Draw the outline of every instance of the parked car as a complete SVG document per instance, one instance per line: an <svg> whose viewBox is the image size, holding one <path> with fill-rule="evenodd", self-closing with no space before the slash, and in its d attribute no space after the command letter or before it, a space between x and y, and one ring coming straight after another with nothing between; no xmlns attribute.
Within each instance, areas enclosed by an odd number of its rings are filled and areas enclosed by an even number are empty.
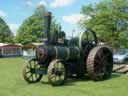
<svg viewBox="0 0 128 96"><path fill-rule="evenodd" d="M128 49L121 49L117 51L116 51L113 56L114 63L128 63Z"/></svg>

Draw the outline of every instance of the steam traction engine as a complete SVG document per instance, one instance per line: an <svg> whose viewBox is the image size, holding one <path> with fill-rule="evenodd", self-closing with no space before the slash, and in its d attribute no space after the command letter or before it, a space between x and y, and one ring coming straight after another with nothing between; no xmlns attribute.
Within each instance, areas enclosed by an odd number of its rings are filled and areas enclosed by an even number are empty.
<svg viewBox="0 0 128 96"><path fill-rule="evenodd" d="M48 79L51 84L54 85L63 85L66 79L75 75L78 77L81 77L85 75L86 74L93 80L97 81L99 80L103 80L109 78L111 75L112 70L113 66L112 52L111 51L108 47L104 46L97 46L97 39L95 34L96 33L89 29L88 29L80 35L79 39L75 40L75 38L71 38L73 39L69 41L65 39L65 33L63 32L54 32L54 34L53 35L50 31L51 15L51 14L52 13L49 12L45 13L45 25L44 36L43 41L44 39L44 44L38 47L36 53L36 57L29 60L27 64L24 66L23 71L23 76L25 80L29 83L35 83L41 80L42 76L46 74L48 75Z"/></svg>

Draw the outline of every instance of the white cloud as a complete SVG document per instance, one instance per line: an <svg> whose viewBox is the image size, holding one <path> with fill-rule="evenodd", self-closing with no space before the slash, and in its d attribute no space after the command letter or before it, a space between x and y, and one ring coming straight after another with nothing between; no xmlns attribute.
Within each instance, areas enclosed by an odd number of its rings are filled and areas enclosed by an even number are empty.
<svg viewBox="0 0 128 96"><path fill-rule="evenodd" d="M67 16L63 16L62 19L65 23L73 24L77 24L80 20L85 18L85 16L81 14L74 14Z"/></svg>
<svg viewBox="0 0 128 96"><path fill-rule="evenodd" d="M5 11L0 10L0 16L4 17L7 16L7 13L3 12Z"/></svg>
<svg viewBox="0 0 128 96"><path fill-rule="evenodd" d="M50 7L54 8L66 6L71 4L75 1L73 0L53 0L53 1L50 5Z"/></svg>
<svg viewBox="0 0 128 96"><path fill-rule="evenodd" d="M16 32L20 25L18 24L8 24L8 25L13 33L16 34Z"/></svg>
<svg viewBox="0 0 128 96"><path fill-rule="evenodd" d="M47 3L43 0L41 0L38 5L42 5L47 6Z"/></svg>
<svg viewBox="0 0 128 96"><path fill-rule="evenodd" d="M28 1L25 1L26 6L31 7L33 7L36 8L34 7L42 5L46 6L47 4L44 0L40 0L39 3L35 3L31 0L26 0Z"/></svg>
<svg viewBox="0 0 128 96"><path fill-rule="evenodd" d="M29 1L26 1L26 5L29 7L35 7L35 4L31 1L27 0Z"/></svg>

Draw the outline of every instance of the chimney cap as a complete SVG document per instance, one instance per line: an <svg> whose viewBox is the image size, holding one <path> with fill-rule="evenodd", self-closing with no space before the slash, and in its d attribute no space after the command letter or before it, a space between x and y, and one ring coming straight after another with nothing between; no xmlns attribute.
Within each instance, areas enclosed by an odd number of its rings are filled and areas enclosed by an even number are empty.
<svg viewBox="0 0 128 96"><path fill-rule="evenodd" d="M46 11L45 16L51 16L52 13L51 12L47 12Z"/></svg>

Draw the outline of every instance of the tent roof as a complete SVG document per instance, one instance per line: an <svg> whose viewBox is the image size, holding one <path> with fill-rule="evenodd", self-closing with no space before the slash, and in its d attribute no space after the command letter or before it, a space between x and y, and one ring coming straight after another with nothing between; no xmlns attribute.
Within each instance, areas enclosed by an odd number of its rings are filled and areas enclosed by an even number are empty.
<svg viewBox="0 0 128 96"><path fill-rule="evenodd" d="M10 45L16 45L22 47L23 47L23 45L18 43L14 44L8 43L0 43L0 47L2 47Z"/></svg>
<svg viewBox="0 0 128 96"><path fill-rule="evenodd" d="M39 46L45 44L43 43L31 43L27 44L23 47L28 48L37 48Z"/></svg>

